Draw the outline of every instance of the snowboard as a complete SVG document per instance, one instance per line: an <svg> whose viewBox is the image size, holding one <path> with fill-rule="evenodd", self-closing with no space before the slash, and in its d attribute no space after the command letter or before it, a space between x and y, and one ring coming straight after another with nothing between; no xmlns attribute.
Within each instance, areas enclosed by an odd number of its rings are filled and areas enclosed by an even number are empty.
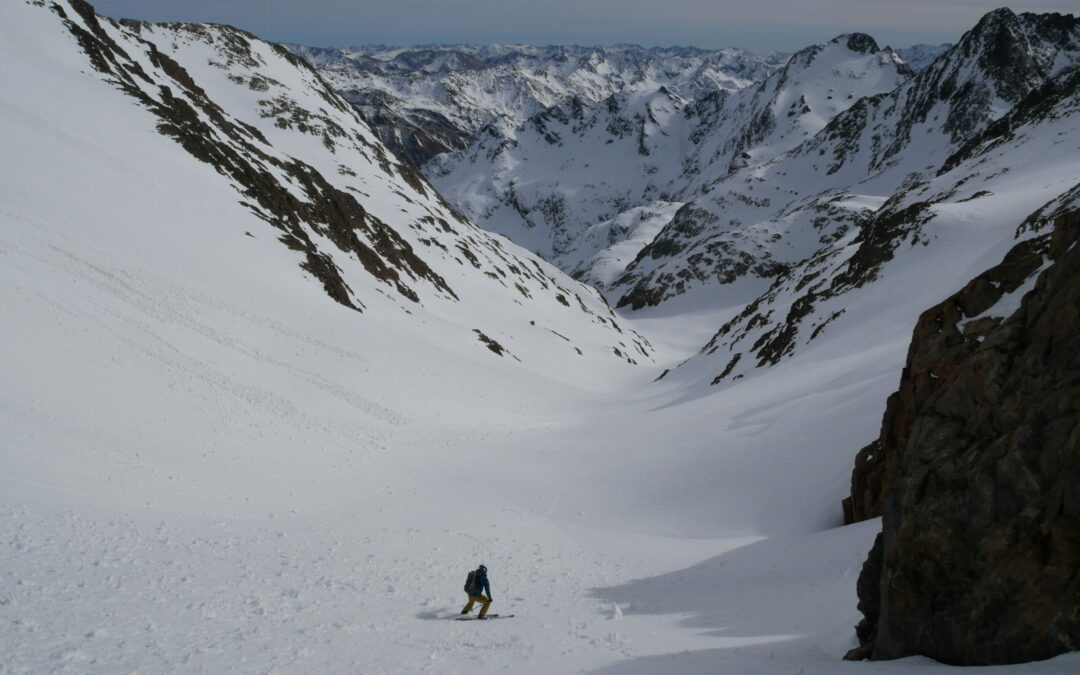
<svg viewBox="0 0 1080 675"><path fill-rule="evenodd" d="M512 614L503 615L497 614L487 614L484 620L493 619L501 619L512 618L516 615ZM479 616L458 616L456 617L450 617L455 620L460 621L472 621L479 620Z"/></svg>

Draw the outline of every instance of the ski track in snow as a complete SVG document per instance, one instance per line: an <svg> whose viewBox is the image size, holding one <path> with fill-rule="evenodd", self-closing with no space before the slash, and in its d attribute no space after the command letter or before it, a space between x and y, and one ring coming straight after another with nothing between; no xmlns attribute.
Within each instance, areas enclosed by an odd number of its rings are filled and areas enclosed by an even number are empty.
<svg viewBox="0 0 1080 675"><path fill-rule="evenodd" d="M297 269L297 260L214 173L159 136L142 108L114 105L115 88L85 74L86 62L45 9L7 3L0 11L24 19L35 31L15 32L5 49L46 48L67 79L35 83L13 59L0 59L0 76L24 97L0 108L0 151L22 159L0 173L0 369L7 385L0 389L0 674L49 673L672 673L925 673L951 669L923 658L852 664L839 659L854 644L857 575L880 522L838 527L854 454L876 432L885 398L895 387L909 335L868 345L859 335L814 346L796 358L708 395L654 377L691 354L731 307L687 311L678 321L660 311L644 312L636 325L657 347L657 365L632 368L607 354L576 354L544 331L521 351L546 365L513 362L477 345L468 321L498 315L507 331L525 329L501 315L517 306L409 305L371 291L363 316L333 303ZM481 561L490 567L495 612L517 614L508 622L457 622L465 573ZM1070 674L1080 669L1080 654L1038 663L989 671ZM591 322L553 302L532 311L542 327ZM56 86L81 104L29 115L35 101L51 101Z"/></svg>

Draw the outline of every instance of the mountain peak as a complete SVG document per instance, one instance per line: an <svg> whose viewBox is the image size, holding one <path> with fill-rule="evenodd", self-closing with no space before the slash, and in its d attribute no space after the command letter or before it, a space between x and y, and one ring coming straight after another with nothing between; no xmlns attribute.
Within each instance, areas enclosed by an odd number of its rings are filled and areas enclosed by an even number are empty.
<svg viewBox="0 0 1080 675"><path fill-rule="evenodd" d="M846 33L837 36L826 43L821 43L810 45L793 54L784 68L794 65L808 66L823 54L838 54L840 50L845 49L855 54L872 55L881 51L874 38L864 33Z"/></svg>
<svg viewBox="0 0 1080 675"><path fill-rule="evenodd" d="M976 27L977 28L1002 22L1016 19L1016 15L1009 7L1000 7L989 12L982 17Z"/></svg>
<svg viewBox="0 0 1080 675"><path fill-rule="evenodd" d="M841 34L829 42L835 44L843 44L850 50L857 53L868 54L872 54L877 53L880 49L874 38L867 34L856 32L855 33Z"/></svg>

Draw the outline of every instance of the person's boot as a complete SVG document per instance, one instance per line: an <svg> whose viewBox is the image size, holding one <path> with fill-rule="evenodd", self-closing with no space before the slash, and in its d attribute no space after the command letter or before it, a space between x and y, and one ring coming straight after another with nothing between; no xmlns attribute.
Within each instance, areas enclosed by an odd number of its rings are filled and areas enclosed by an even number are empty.
<svg viewBox="0 0 1080 675"><path fill-rule="evenodd" d="M469 613L469 611L465 609L464 609L460 611L461 616L462 615L465 615Z"/></svg>
<svg viewBox="0 0 1080 675"><path fill-rule="evenodd" d="M478 620L487 620L488 617L486 616L477 616Z"/></svg>

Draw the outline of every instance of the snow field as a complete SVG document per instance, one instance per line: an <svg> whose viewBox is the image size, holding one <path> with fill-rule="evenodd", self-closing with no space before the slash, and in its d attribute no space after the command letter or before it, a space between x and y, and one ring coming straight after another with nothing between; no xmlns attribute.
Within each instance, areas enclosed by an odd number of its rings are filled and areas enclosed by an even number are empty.
<svg viewBox="0 0 1080 675"><path fill-rule="evenodd" d="M678 389L642 389L612 376L585 390L541 380L524 370L489 368L440 347L439 335L420 335L313 300L291 276L264 295L253 291L241 302L213 264L197 279L154 266L139 268L72 231L6 216L5 306L20 318L17 331L5 333L5 373L23 374L3 397L3 591L5 672L269 672L577 672L649 672L661 658L679 673L728 665L742 672L770 672L775 663L832 673L852 637L855 575L876 528L870 525L812 534L835 523L851 451L871 431L880 393L895 385L895 371L884 367L872 386L823 380L825 372L850 373L856 364L818 363L764 377L710 397L669 405ZM519 616L493 625L444 621L460 608L463 573L481 560L491 567L497 610ZM861 424L846 430L820 414L826 408Z"/></svg>

